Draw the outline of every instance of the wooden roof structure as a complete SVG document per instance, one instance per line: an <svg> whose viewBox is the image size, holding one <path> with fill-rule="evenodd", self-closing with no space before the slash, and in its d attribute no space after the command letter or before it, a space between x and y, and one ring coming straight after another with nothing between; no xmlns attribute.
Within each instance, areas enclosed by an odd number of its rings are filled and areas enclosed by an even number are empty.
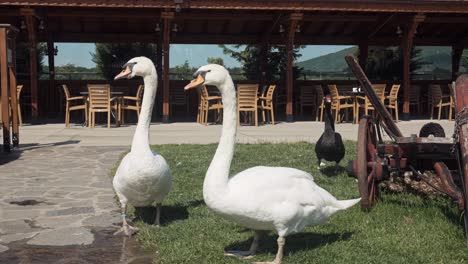
<svg viewBox="0 0 468 264"><path fill-rule="evenodd" d="M49 54L53 54L53 42L151 42L160 43L158 53L160 59L155 63L166 68L163 77L163 117L169 118L168 102L169 98L169 44L256 44L260 45L283 44L288 47L288 71L286 82L288 101L286 114L292 121L292 91L293 87L292 70L293 61L292 52L293 45L301 44L340 45L359 45L361 52L360 63L365 62L369 45L402 46L405 53L403 88L405 99L403 113L409 114L409 52L413 45L429 45L452 46L454 51L453 66L455 71L464 46L468 45L468 2L459 0L304 0L300 1L292 0L281 1L276 0L94 0L27 0L22 1L1 1L0 6L0 23L8 23L20 28L22 23L26 23L26 29L19 34L18 40L28 40L32 46L37 42L48 42ZM30 84L33 103L32 115L37 117L37 98L34 94L34 83ZM31 81L37 80L37 70L31 65ZM53 55L49 55L49 65L53 65ZM45 29L37 29L41 22ZM51 74L51 87L54 82ZM30 53L31 59L36 55Z"/></svg>

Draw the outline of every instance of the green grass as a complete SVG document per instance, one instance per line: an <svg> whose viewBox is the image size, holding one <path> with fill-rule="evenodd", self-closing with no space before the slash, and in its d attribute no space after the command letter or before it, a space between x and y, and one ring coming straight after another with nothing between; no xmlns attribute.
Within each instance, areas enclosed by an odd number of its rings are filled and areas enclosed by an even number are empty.
<svg viewBox="0 0 468 264"><path fill-rule="evenodd" d="M395 194L383 193L381 200L370 213L363 213L358 205L334 216L325 225L307 228L300 233L289 236L286 240L284 263L468 263L468 250L465 243L462 219L453 202L443 198L429 199L411 194ZM260 250L255 258L246 261L223 256L223 249L236 249L247 250L252 240L252 232L223 219L215 214L204 205L202 194L203 179L217 145L160 145L153 148L165 157L172 169L174 181L172 190L163 204L162 213L162 227L158 228L138 220L137 225L140 229L137 238L143 246L156 252L155 263L249 263L253 261L265 261L273 259L277 249L275 235L271 233L261 241ZM256 165L284 166L297 168L311 173L318 184L340 199L345 199L358 197L357 184L354 178L349 178L343 170L338 175L324 174L317 170L317 162L314 151L314 145L306 143L280 144L237 145L231 168L232 174ZM355 156L355 142L346 142L347 153L340 165L344 165Z"/></svg>

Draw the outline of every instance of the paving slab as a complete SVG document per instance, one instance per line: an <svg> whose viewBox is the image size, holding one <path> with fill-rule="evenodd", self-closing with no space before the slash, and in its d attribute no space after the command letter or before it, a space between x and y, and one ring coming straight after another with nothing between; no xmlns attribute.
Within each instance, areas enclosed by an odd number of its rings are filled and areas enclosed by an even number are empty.
<svg viewBox="0 0 468 264"><path fill-rule="evenodd" d="M23 126L20 131L21 135L20 143L24 144L32 148L39 146L79 145L84 146L130 146L136 125L128 125L120 127L103 127L89 128L78 125L73 125L69 128L65 128L63 124L44 124L46 125ZM237 143L264 143L297 142L301 141L316 142L324 130L324 122L303 121L289 123L283 122L273 125L269 124L257 126L242 126L238 128L237 137ZM152 123L150 130L150 143L155 144L203 144L218 143L221 131L221 124L200 125L194 122L180 122L178 123ZM413 134L418 134L421 127L428 122L440 123L445 130L447 136L452 136L454 122L446 120L413 120L411 121L401 121L397 123L404 136L409 136ZM350 123L339 123L335 127L345 140L357 140L358 125Z"/></svg>
<svg viewBox="0 0 468 264"><path fill-rule="evenodd" d="M27 245L42 246L44 250L61 251L57 246L88 245L95 243L96 228L108 228L115 230L119 220L120 209L115 200L109 173L111 168L128 148L119 146L110 146L50 145L35 145L34 149L26 145L15 150L10 154L0 153L0 180L2 184L2 194L0 198L0 251L5 252L0 255L0 263L9 263L6 256L11 257L10 251L21 252Z"/></svg>

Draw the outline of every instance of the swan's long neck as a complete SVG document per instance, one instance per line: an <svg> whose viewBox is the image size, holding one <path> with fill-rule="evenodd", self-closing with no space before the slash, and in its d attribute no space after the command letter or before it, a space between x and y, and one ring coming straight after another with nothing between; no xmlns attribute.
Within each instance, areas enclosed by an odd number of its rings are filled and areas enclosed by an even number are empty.
<svg viewBox="0 0 468 264"><path fill-rule="evenodd" d="M135 133L133 138L131 151L150 150L149 143L149 128L151 120L152 112L157 90L157 76L156 71L157 70L153 69L152 73L143 77L144 83L144 93L142 101L141 110L138 122Z"/></svg>
<svg viewBox="0 0 468 264"><path fill-rule="evenodd" d="M325 120L325 131L327 131L329 133L334 132L335 130L333 116L331 112L331 108L329 103L325 104L325 113L326 111Z"/></svg>
<svg viewBox="0 0 468 264"><path fill-rule="evenodd" d="M205 202L208 206L213 202L221 200L226 191L228 183L230 167L234 153L237 119L236 95L233 82L230 76L228 76L222 85L224 89L220 89L222 97L223 109L223 123L221 135L218 147L206 174L203 189L203 193Z"/></svg>

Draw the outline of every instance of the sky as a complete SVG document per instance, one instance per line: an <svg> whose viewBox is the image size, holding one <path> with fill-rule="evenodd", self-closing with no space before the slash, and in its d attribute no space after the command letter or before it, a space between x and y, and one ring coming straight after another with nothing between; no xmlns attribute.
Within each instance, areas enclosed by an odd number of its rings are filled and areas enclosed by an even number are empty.
<svg viewBox="0 0 468 264"><path fill-rule="evenodd" d="M215 45L192 45L172 44L170 50L170 67L182 64L187 60L191 66L198 67L207 63L207 57L219 57L223 58L224 62L227 67L236 67L240 66L239 62L228 56L223 54L222 49ZM85 43L56 43L58 50L58 54L55 58L55 62L56 66L60 66L68 64L90 68L94 67L95 65L92 61L91 53L94 53L95 44ZM321 45L309 45L299 51L302 55L298 61L302 61L317 57L351 47L352 46L335 46L329 45L325 46ZM47 66L47 61L44 62Z"/></svg>

